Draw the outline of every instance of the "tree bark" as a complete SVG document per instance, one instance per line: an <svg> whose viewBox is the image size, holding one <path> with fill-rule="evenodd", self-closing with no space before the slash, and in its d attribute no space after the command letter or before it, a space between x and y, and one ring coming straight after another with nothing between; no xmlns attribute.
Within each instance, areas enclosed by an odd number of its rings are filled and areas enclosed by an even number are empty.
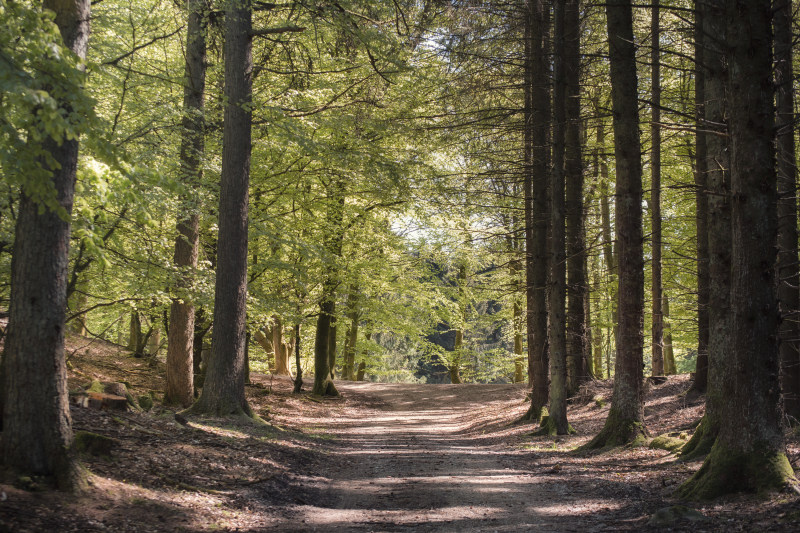
<svg viewBox="0 0 800 533"><path fill-rule="evenodd" d="M247 285L248 197L251 146L252 46L250 34L252 25L251 5L248 0L228 0L225 9L225 99L221 185L219 207L219 229L212 343L212 351L202 392L198 400L189 410L194 414L209 414L217 416L240 415L253 416L245 396L245 360Z"/></svg>
<svg viewBox="0 0 800 533"><path fill-rule="evenodd" d="M566 227L567 290L568 303L566 324L567 358L567 393L572 396L577 392L580 385L591 378L589 369L590 353L585 305L588 296L586 271L587 261L585 246L583 195L584 182L582 156L580 101L580 13L578 0L567 0L565 7L564 36L564 75L566 88L565 171L566 197L565 201Z"/></svg>
<svg viewBox="0 0 800 533"><path fill-rule="evenodd" d="M652 362L651 369L652 375L664 375L663 338L662 283L662 266L661 262L662 252L661 207L661 108L660 51L660 13L659 0L654 0L651 10L651 127L651 190L650 208L651 212L651 239L652 257L651 266L652 272L651 287L652 309Z"/></svg>
<svg viewBox="0 0 800 533"><path fill-rule="evenodd" d="M726 4L720 0L702 0L698 5L703 25L703 53L705 69L705 96L703 129L709 132L706 136L706 155L707 219L709 263L708 317L709 321L708 370L705 419L680 454L687 459L709 453L718 432L720 406L726 401L722 389L722 374L731 350L730 299L731 273L731 219L729 161L729 147L726 124L727 117L726 102L726 72L723 54L726 31L724 13Z"/></svg>
<svg viewBox="0 0 800 533"><path fill-rule="evenodd" d="M548 25L545 11L549 11L542 0L526 0L524 91L524 172L526 235L526 293L527 305L526 332L528 344L529 376L531 383L531 407L526 417L538 422L549 397L546 293L547 271L547 243L548 223L547 218L548 198L547 194L548 150L547 142L550 112L550 100L545 52L545 37Z"/></svg>
<svg viewBox="0 0 800 533"><path fill-rule="evenodd" d="M792 26L792 0L775 0L774 30L775 46L776 109L778 196L778 281L781 318L780 334L781 382L784 408L787 415L800 422L800 276L798 258L798 239L797 176L794 134L795 130L792 46L793 41Z"/></svg>
<svg viewBox="0 0 800 533"><path fill-rule="evenodd" d="M709 314L710 275L709 271L708 192L708 167L707 134L705 126L706 79L705 40L703 23L704 17L702 3L698 2L695 9L695 114L696 120L695 153L696 221L697 255L697 292L698 342L695 375L687 394L692 395L704 394L707 390L709 361L708 353L710 329Z"/></svg>
<svg viewBox="0 0 800 533"><path fill-rule="evenodd" d="M586 447L591 449L619 445L631 442L645 435L643 400L643 327L644 297L642 207L642 173L639 128L635 47L632 24L632 8L630 0L610 0L606 5L608 29L615 153L617 173L616 194L616 222L619 264L618 314L619 320L616 347L617 352L614 383L610 412L603 429Z"/></svg>
<svg viewBox="0 0 800 533"><path fill-rule="evenodd" d="M564 13L566 0L556 0L554 7L554 66L553 77L554 81L553 116L553 164L550 174L550 234L548 260L548 287L547 294L548 338L550 365L550 383L548 417L543 423L546 431L553 434L569 434L569 428L566 410L567 383L566 324L566 273L565 194L565 177L564 173L565 159L566 83L564 72Z"/></svg>
<svg viewBox="0 0 800 533"><path fill-rule="evenodd" d="M188 17L183 106L184 111L180 158L181 164L181 179L187 190L182 196L174 252L175 267L180 270L177 287L181 291L192 286L199 253L199 200L194 192L200 185L203 171L204 141L204 95L206 75L206 6L205 0L187 0ZM166 370L166 388L164 401L165 405L180 405L187 408L193 402L193 348L195 313L194 304L184 295L173 299L170 309Z"/></svg>
<svg viewBox="0 0 800 533"><path fill-rule="evenodd" d="M719 404L720 424L717 438L701 469L681 488L682 496L705 499L736 491L760 491L782 488L788 482L795 482L791 465L787 459L781 423L778 343L779 321L776 272L778 219L777 214L777 175L775 169L772 63L771 4L770 0L740 0L724 4L727 42L725 57L728 68L727 91L729 124L732 239L730 303L731 347L725 365L720 367L723 379L724 402Z"/></svg>
<svg viewBox="0 0 800 533"><path fill-rule="evenodd" d="M276 315L273 318L274 323L272 327L272 343L275 365L275 375L290 375L290 351L287 345L284 341L284 326L280 317Z"/></svg>
<svg viewBox="0 0 800 533"><path fill-rule="evenodd" d="M23 193L20 198L15 231L15 242L12 260L9 324L3 360L2 460L4 465L22 474L44 476L54 479L60 490L76 490L82 488L84 481L81 470L71 449L73 436L68 401L64 339L70 233L70 223L51 210L40 211L41 206ZM65 47L81 58L86 58L89 36L90 2L86 0L45 0L42 7L52 10ZM78 139L66 140L60 144L48 137L40 147L52 157L52 182L58 203L70 217L73 204L79 147ZM42 160L43 168L49 168L47 161ZM61 108L67 116L71 109Z"/></svg>

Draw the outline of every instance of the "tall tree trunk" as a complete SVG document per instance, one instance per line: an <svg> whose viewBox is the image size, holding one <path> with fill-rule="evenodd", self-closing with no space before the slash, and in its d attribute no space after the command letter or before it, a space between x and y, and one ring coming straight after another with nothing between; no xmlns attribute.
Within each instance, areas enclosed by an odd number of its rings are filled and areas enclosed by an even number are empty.
<svg viewBox="0 0 800 533"><path fill-rule="evenodd" d="M199 200L194 191L200 186L203 168L204 142L204 96L206 73L206 0L187 0L188 21L183 105L184 111L180 158L181 164L181 178L187 190L181 199L180 217L177 223L177 235L174 251L174 264L180 271L177 288L183 290L192 286L199 253ZM164 400L165 405L180 405L187 408L193 402L193 348L195 313L194 305L184 294L173 299L170 309L166 370L166 388Z"/></svg>
<svg viewBox="0 0 800 533"><path fill-rule="evenodd" d="M542 0L526 0L524 91L525 98L524 121L524 150L526 242L526 290L527 308L526 331L528 344L529 376L531 383L531 406L526 418L539 421L549 396L546 292L547 270L547 217L548 201L547 192L548 150L547 142L550 112L550 98L547 80L547 67L545 61L545 37L548 25L545 11L550 11Z"/></svg>
<svg viewBox="0 0 800 533"><path fill-rule="evenodd" d="M567 373L565 297L566 289L565 178L564 174L565 156L566 86L564 72L564 10L566 0L556 0L554 7L554 58L553 139L553 164L550 174L550 234L548 260L548 282L547 301L548 323L548 338L550 365L550 384L548 417L543 423L545 432L553 434L567 434L569 430L566 411L566 384Z"/></svg>
<svg viewBox="0 0 800 533"><path fill-rule="evenodd" d="M767 0L740 0L725 3L725 20L727 29L726 63L728 67L728 113L729 117L732 239L730 300L731 348L725 364L718 369L722 374L725 401L720 403L720 426L717 438L703 466L682 488L683 496L705 499L736 491L758 491L782 488L788 482L795 482L791 465L787 459L781 423L778 344L779 320L775 263L777 259L777 177L775 169L772 64L771 2Z"/></svg>
<svg viewBox="0 0 800 533"><path fill-rule="evenodd" d="M660 51L660 15L659 0L654 0L651 10L651 99L651 195L650 208L651 212L652 272L651 286L652 308L652 375L664 375L663 343L662 274L661 185L661 108Z"/></svg>
<svg viewBox="0 0 800 533"><path fill-rule="evenodd" d="M781 381L785 413L796 420L800 420L800 288L800 276L798 258L798 244L797 175L794 136L795 129L792 46L793 41L792 26L792 0L775 0L774 30L775 42L776 108L778 198L778 275L781 318L780 335Z"/></svg>
<svg viewBox="0 0 800 533"><path fill-rule="evenodd" d="M694 172L696 192L697 277L698 335L697 357L695 375L687 395L692 396L706 393L707 388L709 360L708 355L710 328L709 314L710 274L709 270L708 191L708 167L707 134L705 125L706 80L705 39L703 22L704 18L702 3L696 3L694 35L695 41L695 85L696 149Z"/></svg>
<svg viewBox="0 0 800 533"><path fill-rule="evenodd" d="M252 14L249 0L228 0L225 9L225 99L221 185L219 207L219 229L212 343L212 351L202 392L196 403L190 409L193 414L209 414L218 416L237 415L253 416L245 396L245 362L247 282L248 203L251 146L252 48L251 38Z"/></svg>
<svg viewBox="0 0 800 533"><path fill-rule="evenodd" d="M355 285L351 285L348 300L348 304L347 317L349 321L349 325L345 342L344 354L343 379L352 381L355 380L355 362L357 346L360 316L358 287Z"/></svg>
<svg viewBox="0 0 800 533"><path fill-rule="evenodd" d="M66 140L59 144L50 137L41 143L41 149L51 157L51 162L42 161L42 167L50 169L57 202L66 212L67 221L49 209L42 211L40 206L25 194L21 195L15 231L15 240L12 263L8 334L5 340L3 363L2 462L9 468L23 474L52 477L59 488L66 490L80 489L84 482L76 459L70 449L73 438L68 400L64 338L70 234L69 218L73 205L79 146L78 139ZM52 10L65 47L82 59L86 56L89 34L90 4L88 0L45 0L42 7ZM61 110L67 117L71 111L62 104Z"/></svg>
<svg viewBox="0 0 800 533"><path fill-rule="evenodd" d="M709 261L708 265L709 277L708 309L709 329L706 409L703 420L681 453L684 458L692 458L709 453L718 432L720 407L726 400L723 394L721 376L731 351L730 299L731 273L731 198L729 167L729 144L725 123L727 119L725 79L724 42L726 31L724 13L726 4L721 0L703 0L697 3L701 15L704 36L715 36L703 40L705 92L703 129L710 132L706 137L706 148L707 226Z"/></svg>
<svg viewBox="0 0 800 533"><path fill-rule="evenodd" d="M567 0L565 7L564 34L564 75L566 88L565 173L566 202L565 207L566 225L567 289L568 304L566 324L567 384L567 395L574 395L581 384L589 380L591 376L589 371L590 353L585 305L588 301L587 278L587 260L585 246L583 196L584 179L583 174L580 105L580 19L579 0Z"/></svg>
<svg viewBox="0 0 800 533"><path fill-rule="evenodd" d="M617 354L611 407L604 428L586 447L599 448L631 442L645 434L643 400L643 324L644 296L642 208L642 175L640 147L635 49L632 24L632 8L630 0L609 0L606 6L608 28L615 153L617 172L616 195L616 222L619 263L618 315L619 321L616 343Z"/></svg>

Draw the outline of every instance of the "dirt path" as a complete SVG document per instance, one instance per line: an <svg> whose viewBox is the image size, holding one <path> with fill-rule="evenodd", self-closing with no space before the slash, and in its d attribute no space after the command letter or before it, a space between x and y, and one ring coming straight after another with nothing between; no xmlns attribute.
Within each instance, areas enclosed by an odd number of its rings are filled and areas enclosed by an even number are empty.
<svg viewBox="0 0 800 533"><path fill-rule="evenodd" d="M300 495L292 509L286 509L280 528L316 531L604 531L604 512L617 530L623 525L618 492L607 498L597 495L597 485L572 478L572 487L560 478L558 465L540 464L533 451L509 446L507 423L519 414L524 389L511 385L437 385L339 384L348 401L358 400L365 405L347 410L332 420L307 419L303 422L333 437L329 460L320 477L297 477L295 488ZM642 511L628 517L641 525ZM506 414L498 421L498 413Z"/></svg>

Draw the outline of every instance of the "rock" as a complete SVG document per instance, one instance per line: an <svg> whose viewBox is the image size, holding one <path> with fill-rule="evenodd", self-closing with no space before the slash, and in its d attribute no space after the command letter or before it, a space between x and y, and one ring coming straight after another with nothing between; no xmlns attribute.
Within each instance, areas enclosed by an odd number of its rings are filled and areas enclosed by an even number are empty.
<svg viewBox="0 0 800 533"><path fill-rule="evenodd" d="M674 453L678 452L686 444L686 440L670 436L665 434L666 435L660 435L654 438L649 444L649 448L654 449L659 449L668 451Z"/></svg>
<svg viewBox="0 0 800 533"><path fill-rule="evenodd" d="M671 526L680 521L686 521L695 522L708 520L706 516L694 509L680 505L662 508L654 513L648 522L648 526L661 527L666 527Z"/></svg>
<svg viewBox="0 0 800 533"><path fill-rule="evenodd" d="M79 453L87 453L96 456L102 456L109 457L113 448L117 446L117 441L109 437L85 431L78 431L74 433L73 448Z"/></svg>
<svg viewBox="0 0 800 533"><path fill-rule="evenodd" d="M141 409L148 411L153 407L154 403L152 397L149 395L141 395L138 399L138 404Z"/></svg>

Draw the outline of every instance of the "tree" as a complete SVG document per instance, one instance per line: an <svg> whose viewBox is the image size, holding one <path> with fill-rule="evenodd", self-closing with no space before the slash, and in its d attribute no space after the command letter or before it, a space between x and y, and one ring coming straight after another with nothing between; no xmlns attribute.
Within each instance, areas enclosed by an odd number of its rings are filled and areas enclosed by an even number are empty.
<svg viewBox="0 0 800 533"><path fill-rule="evenodd" d="M239 415L253 416L245 396L245 365L248 227L248 194L251 150L252 46L252 14L250 1L228 0L225 9L225 112L223 130L222 167L219 212L218 262L216 276L211 357L207 369L202 393L189 412L193 414L210 414L218 416Z"/></svg>
<svg viewBox="0 0 800 533"><path fill-rule="evenodd" d="M74 73L83 68L81 61L67 62L61 68L66 72L61 81L73 81L60 86L54 84L41 88L56 96L42 104L51 104L56 116L68 117L66 124L34 127L28 131L28 149L37 156L42 173L38 173L40 187L51 200L45 207L24 187L19 201L13 258L9 325L3 360L3 423L2 458L5 465L23 473L52 477L60 489L79 489L83 483L81 471L71 448L73 436L68 401L64 347L64 315L67 303L68 255L70 236L70 217L73 206L79 147L75 113L82 111L70 105L70 98L82 97L81 76L75 77ZM52 39L52 48L46 52L52 58L65 53L84 60L88 48L90 4L88 0L67 1L45 0L42 7L52 11L62 42ZM51 22L34 8L26 6L2 5L25 22L35 16L46 28ZM61 76L52 75L53 82Z"/></svg>
<svg viewBox="0 0 800 533"><path fill-rule="evenodd" d="M589 332L584 305L588 305L587 272L587 256L585 246L585 231L583 198L584 194L583 160L581 135L580 52L580 1L568 0L565 5L564 36L564 73L566 89L565 128L565 179L566 197L565 201L566 229L567 291L568 298L566 335L567 347L567 389L569 396L577 393L579 385L590 379L591 344L588 339Z"/></svg>
<svg viewBox="0 0 800 533"><path fill-rule="evenodd" d="M636 63L632 21L632 8L630 0L612 0L606 4L608 30L615 154L617 172L616 193L616 228L617 232L619 285L618 296L618 332L616 338L617 357L611 407L604 427L598 435L585 446L589 449L620 445L633 441L646 434L643 409L643 312L644 302L642 212L642 175L638 112Z"/></svg>
<svg viewBox="0 0 800 533"><path fill-rule="evenodd" d="M548 31L549 10L541 0L526 0L524 19L524 168L526 302L526 325L531 393L531 406L526 418L536 421L540 419L549 396L546 293L547 263L547 235L548 231L547 210L548 203L547 186L548 151L547 134L549 128L550 104L545 57L545 36Z"/></svg>
<svg viewBox="0 0 800 533"><path fill-rule="evenodd" d="M709 287L708 292L708 313L709 329L706 409L703 419L690 440L681 452L683 457L690 458L708 453L717 435L721 405L726 401L722 389L722 374L732 347L730 334L731 230L729 155L729 145L726 128L727 109L725 83L724 40L726 29L724 21L724 3L716 0L704 0L698 4L703 36L702 46L704 90L705 100L702 107L703 118L700 130L709 132L705 137L705 162L701 167L707 172L704 179L707 209L705 225L707 230Z"/></svg>
<svg viewBox="0 0 800 533"><path fill-rule="evenodd" d="M204 123L203 116L206 69L206 5L204 0L187 0L188 21L187 28L186 69L185 73L183 130L181 144L181 177L187 188L182 205L183 209L177 224L178 236L175 241L174 261L180 276L177 285L179 289L191 286L193 278L193 271L197 266L199 247L199 231L200 217L197 197L191 193L200 184L204 146ZM165 403L188 407L193 402L193 350L195 310L188 295L183 294L173 299L170 309L167 361Z"/></svg>
<svg viewBox="0 0 800 533"><path fill-rule="evenodd" d="M661 86L660 59L660 40L661 36L659 0L655 0L651 9L651 136L651 197L650 201L651 219L652 261L652 281L651 285L652 299L652 375L664 375L662 292L662 270L661 187Z"/></svg>
<svg viewBox="0 0 800 533"><path fill-rule="evenodd" d="M792 46L793 42L792 25L792 0L782 0L775 3L774 27L775 51L777 155L778 191L778 295L780 304L781 320L780 330L781 380L785 413L800 421L800 288L800 269L798 263L797 192L797 175L794 130L795 119L794 104Z"/></svg>
<svg viewBox="0 0 800 533"><path fill-rule="evenodd" d="M720 372L725 400L719 404L719 432L713 446L702 467L681 489L682 496L708 498L731 492L774 489L796 481L785 452L781 422L778 341L779 321L776 274L777 212L777 175L775 169L772 63L771 2L767 0L742 0L725 4L727 84L730 148L732 243L731 256L730 319L731 348L724 366L711 370Z"/></svg>

